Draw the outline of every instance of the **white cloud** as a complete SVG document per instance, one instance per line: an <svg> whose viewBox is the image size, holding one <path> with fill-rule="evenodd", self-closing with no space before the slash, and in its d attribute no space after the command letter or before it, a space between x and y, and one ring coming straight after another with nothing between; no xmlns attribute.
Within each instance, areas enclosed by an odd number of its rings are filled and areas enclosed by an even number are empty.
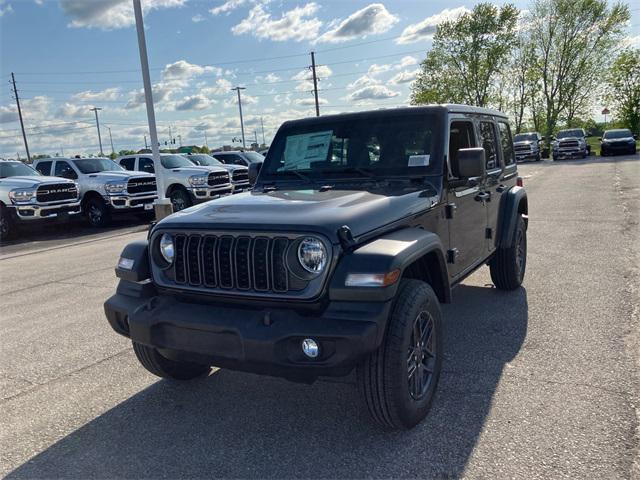
<svg viewBox="0 0 640 480"><path fill-rule="evenodd" d="M630 36L624 39L623 42L625 47L632 48L640 48L640 35L635 35L637 36Z"/></svg>
<svg viewBox="0 0 640 480"><path fill-rule="evenodd" d="M364 38L368 36L383 33L389 30L398 22L399 18L388 11L382 3L373 3L355 12L345 19L341 21L333 28L321 35L316 41L334 43L346 41L357 38Z"/></svg>
<svg viewBox="0 0 640 480"><path fill-rule="evenodd" d="M351 90L358 89L369 86L374 85L378 85L380 82L377 80L366 74L357 79L346 87Z"/></svg>
<svg viewBox="0 0 640 480"><path fill-rule="evenodd" d="M175 110L179 111L194 110L203 110L209 108L216 103L215 100L210 99L205 96L201 94L196 95L184 97L181 101L180 99L175 105Z"/></svg>
<svg viewBox="0 0 640 480"><path fill-rule="evenodd" d="M200 14L197 14L192 17L192 22L197 23L203 22L205 20L204 16Z"/></svg>
<svg viewBox="0 0 640 480"><path fill-rule="evenodd" d="M450 9L445 9L440 12L425 19L418 23L407 26L396 41L397 44L407 44L417 42L423 40L428 40L433 38L438 24L444 21L454 20L466 13L471 11L464 6Z"/></svg>
<svg viewBox="0 0 640 480"><path fill-rule="evenodd" d="M13 8L11 4L5 2L7 1L4 0L0 0L0 17L4 16L5 14L9 14L13 12Z"/></svg>
<svg viewBox="0 0 640 480"><path fill-rule="evenodd" d="M128 27L135 24L132 2L128 0L59 0L60 7L67 16L72 19L68 26L76 28L99 28L105 30L115 29ZM153 10L179 7L183 6L186 0L145 0L143 3L143 11L147 13Z"/></svg>
<svg viewBox="0 0 640 480"><path fill-rule="evenodd" d="M120 88L107 88L107 89L100 91L95 92L90 90L81 92L74 94L71 98L72 100L88 102L105 100L112 101L118 99L120 95Z"/></svg>
<svg viewBox="0 0 640 480"><path fill-rule="evenodd" d="M169 100L172 93L180 90L180 87L170 83L157 83L152 86L154 104L158 104ZM145 104L145 98L144 89L141 89L129 92L129 101L125 104L124 109L129 110L141 107Z"/></svg>
<svg viewBox="0 0 640 480"><path fill-rule="evenodd" d="M315 98L309 97L311 98L304 98L295 100L295 104L297 105L304 106L315 106ZM323 98L319 98L317 102L321 105L325 105L329 103L327 100Z"/></svg>
<svg viewBox="0 0 640 480"><path fill-rule="evenodd" d="M6 123L15 122L19 120L16 107L12 105L6 106L0 106L0 123Z"/></svg>
<svg viewBox="0 0 640 480"><path fill-rule="evenodd" d="M272 83L277 82L282 79L274 73L270 73L264 76L259 76L255 77L255 83Z"/></svg>
<svg viewBox="0 0 640 480"><path fill-rule="evenodd" d="M167 64L163 70L162 73L163 78L168 79L186 79L204 74L205 73L214 73L219 76L222 72L222 69L215 67L192 64L184 60L180 60L171 64Z"/></svg>
<svg viewBox="0 0 640 480"><path fill-rule="evenodd" d="M416 77L419 72L419 69L412 70L405 70L398 73L389 80L389 83L394 84L394 85L408 83L414 81Z"/></svg>
<svg viewBox="0 0 640 480"><path fill-rule="evenodd" d="M309 91L313 89L313 81L312 72L308 69L304 69L299 72L290 79L298 81L297 85L295 87L295 91ZM316 70L317 80L326 80L334 73L329 67L324 65L319 65L321 66L317 66ZM327 88L331 84L323 84L323 87Z"/></svg>
<svg viewBox="0 0 640 480"><path fill-rule="evenodd" d="M283 13L280 18L274 18L260 4L255 6L250 10L249 15L238 24L231 28L233 35L250 34L259 39L268 39L274 41L285 41L290 40L301 41L316 38L322 23L319 19L313 16L318 11L319 6L313 2L300 7L296 7Z"/></svg>
<svg viewBox="0 0 640 480"><path fill-rule="evenodd" d="M399 95L399 93L391 90L383 85L370 85L372 86L367 86L353 92L347 96L347 99L351 101L368 100L373 100L386 99L395 97Z"/></svg>
<svg viewBox="0 0 640 480"><path fill-rule="evenodd" d="M229 80L222 78L218 78L213 86L204 86L200 89L200 93L207 96L214 96L231 95L231 89L233 85Z"/></svg>
<svg viewBox="0 0 640 480"><path fill-rule="evenodd" d="M251 0L227 0L222 4L209 10L210 13L215 16L224 13L228 14L232 11L239 8L249 4Z"/></svg>
<svg viewBox="0 0 640 480"><path fill-rule="evenodd" d="M408 66L415 65L419 62L415 57L409 56L404 56L399 62L395 63L378 65L379 64L373 64L369 67L368 71L368 75L375 76L387 72L394 70L399 70Z"/></svg>
<svg viewBox="0 0 640 480"><path fill-rule="evenodd" d="M80 117L86 117L89 112L89 105L80 105L66 102L58 108L54 114L56 118L61 118L68 119Z"/></svg>

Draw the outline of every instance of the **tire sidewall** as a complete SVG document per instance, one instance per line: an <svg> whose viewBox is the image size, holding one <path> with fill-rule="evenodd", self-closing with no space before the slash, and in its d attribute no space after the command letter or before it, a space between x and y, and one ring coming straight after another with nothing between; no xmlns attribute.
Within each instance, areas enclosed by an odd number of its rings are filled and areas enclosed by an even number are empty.
<svg viewBox="0 0 640 480"><path fill-rule="evenodd" d="M86 217L89 224L94 227L101 227L105 226L108 222L109 214L107 207L104 202L95 198L90 198L86 203L85 207L86 209ZM98 209L101 213L100 219L96 221L92 218L91 211L94 208Z"/></svg>
<svg viewBox="0 0 640 480"><path fill-rule="evenodd" d="M170 199L172 203L174 212L183 210L191 206L191 201L189 197L188 193L181 189L177 189L170 193ZM174 198L180 198L184 205L182 208L178 208L174 202Z"/></svg>
<svg viewBox="0 0 640 480"><path fill-rule="evenodd" d="M1 205L0 210L0 240L6 240L10 238L14 232L15 227L10 215L8 209Z"/></svg>

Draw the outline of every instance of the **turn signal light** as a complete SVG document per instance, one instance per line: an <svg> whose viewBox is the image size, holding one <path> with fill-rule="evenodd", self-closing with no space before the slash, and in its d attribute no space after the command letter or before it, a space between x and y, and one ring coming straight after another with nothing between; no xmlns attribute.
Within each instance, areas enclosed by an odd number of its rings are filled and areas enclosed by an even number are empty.
<svg viewBox="0 0 640 480"><path fill-rule="evenodd" d="M400 269L396 269L384 274L373 274L369 273L355 274L349 274L346 279L345 286L352 287L385 287L396 283L400 276Z"/></svg>
<svg viewBox="0 0 640 480"><path fill-rule="evenodd" d="M516 184L518 187L522 187L524 186L523 179L522 177L517 177Z"/></svg>

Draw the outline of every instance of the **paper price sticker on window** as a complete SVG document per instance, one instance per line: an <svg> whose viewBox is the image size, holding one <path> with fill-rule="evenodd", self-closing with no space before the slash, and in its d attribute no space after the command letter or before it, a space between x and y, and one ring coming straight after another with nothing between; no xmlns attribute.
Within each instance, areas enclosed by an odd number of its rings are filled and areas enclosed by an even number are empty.
<svg viewBox="0 0 640 480"><path fill-rule="evenodd" d="M410 155L408 161L408 167L424 167L429 166L430 159L430 155Z"/></svg>
<svg viewBox="0 0 640 480"><path fill-rule="evenodd" d="M322 161L320 162L326 162L333 132L333 130L289 136L287 137L284 155L284 165L278 170L303 169L309 169L312 162Z"/></svg>

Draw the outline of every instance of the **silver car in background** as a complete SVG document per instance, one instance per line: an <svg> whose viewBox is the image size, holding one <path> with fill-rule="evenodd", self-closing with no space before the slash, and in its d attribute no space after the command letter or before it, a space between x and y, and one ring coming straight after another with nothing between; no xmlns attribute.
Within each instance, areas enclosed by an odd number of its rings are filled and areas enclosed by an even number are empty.
<svg viewBox="0 0 640 480"><path fill-rule="evenodd" d="M248 189L250 186L249 181L248 168L240 165L224 164L210 155L204 154L185 154L185 157L195 165L202 166L225 168L231 175L231 181L233 188L233 193L238 193Z"/></svg>

